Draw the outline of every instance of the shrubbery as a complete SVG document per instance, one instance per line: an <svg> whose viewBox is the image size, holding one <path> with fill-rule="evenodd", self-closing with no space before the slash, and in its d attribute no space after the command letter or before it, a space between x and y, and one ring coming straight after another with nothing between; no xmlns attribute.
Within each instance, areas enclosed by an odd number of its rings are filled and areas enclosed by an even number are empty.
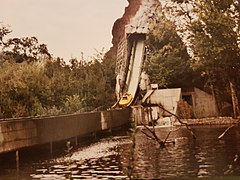
<svg viewBox="0 0 240 180"><path fill-rule="evenodd" d="M85 64L81 62L75 61L75 64L66 65L63 60L58 59L56 60L49 60L43 63L25 61L21 63L17 63L11 60L1 61L0 70L0 118L5 118L25 116L55 115L78 112L97 108L99 106L107 108L114 102L114 84L110 84L115 78L108 75L106 71L113 71L114 69L103 68L105 62L99 62L97 61Z"/></svg>

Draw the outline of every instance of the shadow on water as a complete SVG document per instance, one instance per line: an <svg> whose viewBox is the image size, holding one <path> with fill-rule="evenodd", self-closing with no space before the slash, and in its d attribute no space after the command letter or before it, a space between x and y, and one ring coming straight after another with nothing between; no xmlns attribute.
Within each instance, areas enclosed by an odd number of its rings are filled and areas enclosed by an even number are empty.
<svg viewBox="0 0 240 180"><path fill-rule="evenodd" d="M235 161L236 155L240 155L240 131L239 127L234 128L226 134L222 140L217 140L217 137L224 131L226 127L218 126L197 126L192 128L197 138L195 141L184 127L176 131L172 132L170 138L175 140L175 144L169 144L165 149L160 149L158 145L138 130L135 136L135 143L132 176L137 179L152 179L171 178L175 179L182 178L217 178L230 179L228 178L238 179L240 174L239 167L239 160ZM20 170L17 175L14 165L9 165L12 163L3 163L6 165L1 165L0 179L16 179L16 174L19 179L107 179L130 179L126 176L131 157L131 152L132 145L130 137L123 134L114 136L102 138L94 142L83 145L66 154L63 150L60 151L51 156L38 150L29 152L30 151L22 152L26 158L20 164ZM157 128L156 131L159 137L163 139L165 138L169 130L168 128ZM14 161L14 155L10 154L0 160Z"/></svg>

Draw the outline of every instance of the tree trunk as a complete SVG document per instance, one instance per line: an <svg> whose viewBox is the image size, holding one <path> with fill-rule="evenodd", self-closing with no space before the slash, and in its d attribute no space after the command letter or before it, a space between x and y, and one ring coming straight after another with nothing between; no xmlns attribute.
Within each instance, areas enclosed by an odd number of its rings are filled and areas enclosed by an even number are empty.
<svg viewBox="0 0 240 180"><path fill-rule="evenodd" d="M216 107L217 112L217 116L222 115L222 107L220 107L218 99L217 99L215 91L214 86L212 83L211 86L212 96L213 96Z"/></svg>
<svg viewBox="0 0 240 180"><path fill-rule="evenodd" d="M234 84L231 82L230 83L230 87L232 100L233 112L233 118L237 118L238 117L240 113L239 112L239 105L237 96L236 92L236 88Z"/></svg>

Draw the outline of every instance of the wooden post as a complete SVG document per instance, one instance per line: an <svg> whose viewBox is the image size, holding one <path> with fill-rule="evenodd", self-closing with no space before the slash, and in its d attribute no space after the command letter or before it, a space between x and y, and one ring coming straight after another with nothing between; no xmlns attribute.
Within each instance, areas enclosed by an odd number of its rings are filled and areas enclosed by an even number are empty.
<svg viewBox="0 0 240 180"><path fill-rule="evenodd" d="M112 128L109 128L108 132L109 132L111 136L112 134Z"/></svg>
<svg viewBox="0 0 240 180"><path fill-rule="evenodd" d="M75 144L77 147L78 143L78 137L76 135L75 140Z"/></svg>
<svg viewBox="0 0 240 180"><path fill-rule="evenodd" d="M50 145L50 152L52 155L53 151L53 144L51 140Z"/></svg>
<svg viewBox="0 0 240 180"><path fill-rule="evenodd" d="M240 113L239 112L239 107L238 100L236 92L236 88L234 84L231 82L230 83L230 87L232 100L233 110L233 118L237 118L238 117Z"/></svg>
<svg viewBox="0 0 240 180"><path fill-rule="evenodd" d="M95 141L97 137L96 132L93 132L92 135L94 139Z"/></svg>
<svg viewBox="0 0 240 180"><path fill-rule="evenodd" d="M18 149L15 153L16 157L16 167L18 173L19 171L19 152Z"/></svg>
<svg viewBox="0 0 240 180"><path fill-rule="evenodd" d="M222 116L222 108L219 107L219 105L216 95L213 84L211 84L211 89L214 100L215 105L216 105L217 115L218 117L221 113Z"/></svg>

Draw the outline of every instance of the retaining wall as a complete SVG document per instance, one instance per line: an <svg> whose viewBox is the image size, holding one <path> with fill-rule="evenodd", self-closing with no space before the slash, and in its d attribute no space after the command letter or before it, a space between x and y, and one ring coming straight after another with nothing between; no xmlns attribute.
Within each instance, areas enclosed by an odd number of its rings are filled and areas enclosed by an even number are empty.
<svg viewBox="0 0 240 180"><path fill-rule="evenodd" d="M124 109L106 111L76 114L59 116L47 117L42 117L22 118L16 119L0 120L0 153L17 150L21 148L47 143L63 140L78 136L83 136L90 133L106 130L124 125L130 123L131 109Z"/></svg>

